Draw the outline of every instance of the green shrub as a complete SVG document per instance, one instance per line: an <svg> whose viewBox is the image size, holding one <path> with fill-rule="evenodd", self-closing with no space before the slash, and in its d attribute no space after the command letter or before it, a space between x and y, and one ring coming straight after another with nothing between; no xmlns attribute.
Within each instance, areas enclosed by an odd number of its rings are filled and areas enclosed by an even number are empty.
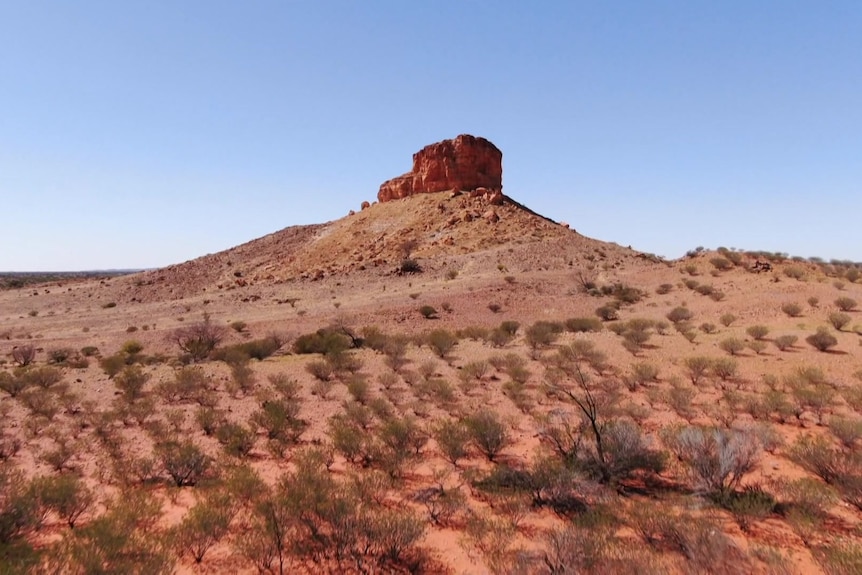
<svg viewBox="0 0 862 575"><path fill-rule="evenodd" d="M240 458L246 457L254 447L255 443L255 434L253 430L241 424L229 422L224 422L217 430L215 435L218 441L223 445L225 452L229 455Z"/></svg>
<svg viewBox="0 0 862 575"><path fill-rule="evenodd" d="M507 446L511 440L507 429L497 413L485 408L465 419L465 424L473 442L489 461L494 461L501 450Z"/></svg>
<svg viewBox="0 0 862 575"><path fill-rule="evenodd" d="M156 446L156 453L164 468L177 487L194 486L203 478L210 468L212 461L192 440L172 441L163 443Z"/></svg>

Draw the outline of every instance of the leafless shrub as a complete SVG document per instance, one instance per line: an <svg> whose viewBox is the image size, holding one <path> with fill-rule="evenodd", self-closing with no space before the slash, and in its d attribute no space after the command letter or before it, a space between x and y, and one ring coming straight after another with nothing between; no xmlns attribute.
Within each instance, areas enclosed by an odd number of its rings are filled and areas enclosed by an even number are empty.
<svg viewBox="0 0 862 575"><path fill-rule="evenodd" d="M727 493L736 489L745 475L753 469L759 457L760 446L755 436L749 431L742 431L722 429L709 429L689 426L681 429L674 434L666 436L666 443L679 459L687 465L698 482L699 487L710 493Z"/></svg>
<svg viewBox="0 0 862 575"><path fill-rule="evenodd" d="M193 361L201 361L207 358L223 339L225 331L223 327L213 323L209 314L205 313L201 322L175 330L171 336L171 340L185 353L189 355Z"/></svg>
<svg viewBox="0 0 862 575"><path fill-rule="evenodd" d="M11 353L14 362L19 366L24 367L30 364L35 360L36 350L34 346L29 344L14 346Z"/></svg>

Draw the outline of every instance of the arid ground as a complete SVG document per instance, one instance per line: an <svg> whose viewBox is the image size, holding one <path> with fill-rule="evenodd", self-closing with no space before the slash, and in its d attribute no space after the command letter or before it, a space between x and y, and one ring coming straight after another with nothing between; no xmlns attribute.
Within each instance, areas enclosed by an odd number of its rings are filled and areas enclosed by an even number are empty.
<svg viewBox="0 0 862 575"><path fill-rule="evenodd" d="M289 228L238 247L167 268L100 280L72 278L0 291L0 573L689 573L862 574L862 265L768 253L696 249L675 262L581 235L508 200L490 216L481 198L445 192L380 203L327 224Z"/></svg>

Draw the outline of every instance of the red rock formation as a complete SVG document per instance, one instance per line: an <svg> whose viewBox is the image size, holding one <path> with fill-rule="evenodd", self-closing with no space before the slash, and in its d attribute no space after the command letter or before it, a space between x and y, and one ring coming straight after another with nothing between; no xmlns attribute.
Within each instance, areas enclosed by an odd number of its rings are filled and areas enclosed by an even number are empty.
<svg viewBox="0 0 862 575"><path fill-rule="evenodd" d="M489 194L499 193L502 189L502 152L487 139L466 135L460 135L452 140L445 140L425 147L413 156L413 171L385 182L381 185L377 200L382 202L398 199L421 193L433 193L447 190L468 191L485 188Z"/></svg>

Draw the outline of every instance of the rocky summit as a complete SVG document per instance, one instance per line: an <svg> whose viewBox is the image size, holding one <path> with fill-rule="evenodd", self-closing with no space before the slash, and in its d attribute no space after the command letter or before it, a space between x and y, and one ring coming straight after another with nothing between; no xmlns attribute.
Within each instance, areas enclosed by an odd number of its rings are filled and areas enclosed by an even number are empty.
<svg viewBox="0 0 862 575"><path fill-rule="evenodd" d="M481 190L489 195L502 194L502 152L487 139L468 135L460 135L453 139L445 140L429 145L413 155L413 167L412 171L384 182L380 187L377 199L382 202L405 198L416 194L446 191L472 191Z"/></svg>

